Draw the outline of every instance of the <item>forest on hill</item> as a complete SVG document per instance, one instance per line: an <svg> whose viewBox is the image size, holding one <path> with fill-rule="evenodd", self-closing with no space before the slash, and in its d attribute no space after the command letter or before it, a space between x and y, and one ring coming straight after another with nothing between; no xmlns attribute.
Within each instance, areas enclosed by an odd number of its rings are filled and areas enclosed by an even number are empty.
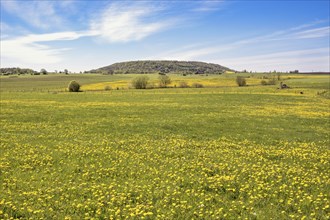
<svg viewBox="0 0 330 220"><path fill-rule="evenodd" d="M90 73L117 74L140 74L159 73L163 74L170 73L196 74L221 74L227 71L234 71L228 68L217 64L201 62L193 61L131 61L127 62L121 62L117 63L97 69L89 71L87 72Z"/></svg>

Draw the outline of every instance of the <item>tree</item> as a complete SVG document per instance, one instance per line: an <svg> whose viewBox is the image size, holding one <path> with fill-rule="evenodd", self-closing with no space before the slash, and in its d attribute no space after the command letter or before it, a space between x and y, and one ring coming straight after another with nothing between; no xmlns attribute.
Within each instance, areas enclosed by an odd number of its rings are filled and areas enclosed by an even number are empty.
<svg viewBox="0 0 330 220"><path fill-rule="evenodd" d="M46 69L41 69L40 72L42 75L46 75L48 72L47 73Z"/></svg>
<svg viewBox="0 0 330 220"><path fill-rule="evenodd" d="M281 73L277 73L277 80L280 81L281 79Z"/></svg>
<svg viewBox="0 0 330 220"><path fill-rule="evenodd" d="M239 86L246 86L246 82L245 78L241 76L237 76L236 78L236 82L238 85Z"/></svg>
<svg viewBox="0 0 330 220"><path fill-rule="evenodd" d="M79 92L80 90L80 84L79 83L75 81L71 81L68 86L69 93L70 92Z"/></svg>
<svg viewBox="0 0 330 220"><path fill-rule="evenodd" d="M64 73L67 75L68 74L68 70L66 69L64 69Z"/></svg>
<svg viewBox="0 0 330 220"><path fill-rule="evenodd" d="M166 88L167 85L171 83L171 80L169 76L165 75L160 75L159 78L159 86L162 88Z"/></svg>
<svg viewBox="0 0 330 220"><path fill-rule="evenodd" d="M142 76L138 77L132 80L132 86L136 89L146 89L146 88L148 84L149 78L146 76Z"/></svg>

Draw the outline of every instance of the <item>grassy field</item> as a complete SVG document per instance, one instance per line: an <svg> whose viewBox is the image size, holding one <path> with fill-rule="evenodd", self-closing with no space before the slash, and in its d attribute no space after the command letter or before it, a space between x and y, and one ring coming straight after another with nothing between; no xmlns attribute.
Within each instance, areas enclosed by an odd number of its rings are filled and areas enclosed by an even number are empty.
<svg viewBox="0 0 330 220"><path fill-rule="evenodd" d="M1 92L0 187L0 219L21 218L30 219L330 219L330 139L329 134L330 122L329 75L283 75L282 80L292 88L278 91L277 86L260 86L264 74L253 74L247 80L249 87L239 87L235 85L235 73L219 76L172 76L172 88L182 80L191 85L196 82L204 84L205 88L174 88L141 90L127 89L133 75L62 75L1 77ZM81 82L84 92L76 93L64 92L70 80ZM149 79L156 85L158 76L150 74ZM108 84L113 90L103 90Z"/></svg>

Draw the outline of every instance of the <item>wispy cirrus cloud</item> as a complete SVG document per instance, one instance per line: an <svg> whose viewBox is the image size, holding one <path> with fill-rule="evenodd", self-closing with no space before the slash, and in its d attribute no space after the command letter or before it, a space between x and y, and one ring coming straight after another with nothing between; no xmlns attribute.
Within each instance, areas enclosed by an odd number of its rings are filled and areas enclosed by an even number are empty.
<svg viewBox="0 0 330 220"><path fill-rule="evenodd" d="M1 59L2 59L2 63L6 63L7 66L18 66L18 64L24 66L28 66L39 63L48 64L57 63L61 61L61 56L63 51L67 50L66 48L56 49L42 44L38 44L33 42L25 43L21 43L14 40L6 40L1 43L2 54Z"/></svg>
<svg viewBox="0 0 330 220"><path fill-rule="evenodd" d="M91 30L98 32L101 37L106 40L110 42L122 42L135 41L140 40L155 33L163 31L174 26L178 21L174 18L162 18L156 15L166 9L163 6L154 4L148 4L143 2L131 3L130 4L119 2L114 2L110 6L104 10L99 18L94 19L91 23Z"/></svg>
<svg viewBox="0 0 330 220"><path fill-rule="evenodd" d="M192 45L191 47L187 47L179 48L175 50L171 50L158 55L157 59L168 59L191 60L196 60L200 59L204 56L208 55L217 54L227 51L235 50L239 50L240 48L254 45L258 46L266 44L270 44L273 42L287 42L299 40L327 37L329 38L330 34L329 26L317 28L310 27L318 23L314 23L312 24L308 24L302 25L296 28L292 28L285 30L281 30L268 34L250 38L238 40L233 42L230 42L225 44L216 42L212 42L207 44L201 45ZM306 29L307 26L310 29Z"/></svg>
<svg viewBox="0 0 330 220"><path fill-rule="evenodd" d="M243 37L251 34L234 35L236 40L230 38L211 41L197 38L195 42L190 38L188 46L183 40L181 46L173 48L170 42L174 31L164 33L160 39L150 37L169 30L187 27L192 29L205 21L204 16L222 9L228 5L226 1L197 0L187 4L180 1L122 1L101 1L96 4L92 3L72 0L62 1L1 1L1 9L8 18L1 22L1 61L6 60L6 65L11 62L17 67L21 63L59 63L78 51L83 41L73 42L84 37L99 39L95 47L102 47L117 50L116 43L121 43L122 48L139 44L126 44L130 42L144 42L143 44L151 43L161 54L156 54L150 49L148 57L154 59L199 60L213 62L225 57L227 62L235 62L231 58L236 57L248 60L248 53L265 57L266 53L273 54L274 60L282 62L279 57L275 57L274 51L283 52L288 61L293 61L298 53L288 54L299 49L318 47L326 45L325 38L329 36L328 20L317 20L313 22L299 25L290 29L280 30L253 37ZM303 60L319 58L324 61L325 55L306 54ZM208 36L220 31L221 27L214 26L213 31ZM83 43L95 43L95 40L89 39ZM145 58L144 53L140 53L135 56ZM266 62L266 58L254 57L252 61L259 58ZM24 30L16 31L19 26L24 27ZM58 41L72 41L72 44L64 43ZM71 24L76 24L70 26L70 18L74 20ZM315 42L323 42L318 45L314 45ZM164 35L169 37L168 43ZM162 45L168 45L165 50ZM178 34L184 33L180 30ZM272 63L269 57L268 62ZM250 33L255 33L252 29Z"/></svg>
<svg viewBox="0 0 330 220"><path fill-rule="evenodd" d="M34 34L16 38L10 39L5 39L1 41L1 58L8 60L17 60L17 62L29 64L40 63L56 63L62 60L61 56L64 51L69 50L69 48L54 48L50 46L40 43L41 42L60 41L75 40L87 36L93 36L95 33L87 31L89 32L63 32L47 34Z"/></svg>
<svg viewBox="0 0 330 220"><path fill-rule="evenodd" d="M206 0L204 1L197 1L197 2L196 6L190 11L197 12L210 12L220 10L222 6L225 1L223 0Z"/></svg>
<svg viewBox="0 0 330 220"><path fill-rule="evenodd" d="M12 0L10 1L1 1L1 7L9 13L14 15L18 17L26 23L34 27L47 30L53 27L60 27L64 22L63 17L56 11L55 7L56 1L53 2L49 1L18 1Z"/></svg>
<svg viewBox="0 0 330 220"><path fill-rule="evenodd" d="M316 38L318 38L330 36L330 27L328 26L326 27L316 28L302 31L295 33L290 36L291 37L298 39Z"/></svg>
<svg viewBox="0 0 330 220"><path fill-rule="evenodd" d="M92 31L75 31L77 32L71 31L67 31L69 32L60 32L44 34L31 34L26 36L13 39L13 41L20 43L40 42L58 41L62 41L75 40L80 38L82 37L95 36L99 33Z"/></svg>
<svg viewBox="0 0 330 220"><path fill-rule="evenodd" d="M330 71L330 47L316 48L309 46L298 50L293 47L286 47L282 45L297 44L299 40L303 45L308 45L316 39L326 38L330 39L329 26L319 27L314 27L322 22L312 22L314 23L305 24L295 27L289 29L276 31L272 33L225 43L213 42L202 44L195 44L163 52L155 57L157 59L182 60L202 60L208 62L214 62L236 69L248 69L252 66L259 71L267 71L274 69L284 71L289 67L293 69L303 69L311 71L314 70L326 69ZM243 57L240 51L251 51Z"/></svg>
<svg viewBox="0 0 330 220"><path fill-rule="evenodd" d="M253 65L256 71L265 71L267 72L272 70L283 71L288 71L288 68L291 68L291 70L300 69L307 71L317 71L321 69L325 70L330 71L330 59L329 48L325 47L323 48L319 48L303 50L292 50L284 51L276 53L270 53L258 55L219 59L211 60L211 62L215 62L224 64L238 70L248 69Z"/></svg>
<svg viewBox="0 0 330 220"><path fill-rule="evenodd" d="M142 40L143 38L172 27L175 23L175 19L161 19L156 13L166 9L160 5L148 4L142 2L127 4L130 2L116 2L111 4L101 12L101 17L90 21L90 29L79 31L56 32L44 34L30 34L22 37L6 38L2 39L1 46L2 53L0 58L8 60L18 60L23 63L53 63L60 62L65 51L70 50L70 48L57 48L50 46L45 42L60 41L72 41L84 37L99 37L111 43L118 42L125 42ZM42 26L39 15L34 21L30 21L32 25ZM13 9L18 11L15 0L12 4L6 6L8 10ZM4 28L8 28L8 25L3 24Z"/></svg>

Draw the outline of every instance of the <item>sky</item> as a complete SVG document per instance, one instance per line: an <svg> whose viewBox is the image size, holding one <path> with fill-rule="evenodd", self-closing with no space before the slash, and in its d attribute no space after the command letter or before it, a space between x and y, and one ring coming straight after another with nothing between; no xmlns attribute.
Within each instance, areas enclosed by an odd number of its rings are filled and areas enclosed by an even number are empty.
<svg viewBox="0 0 330 220"><path fill-rule="evenodd" d="M112 0L102 1L54 0L50 1L42 0L35 1L29 0L0 0L1 4L0 49L1 67L13 67L30 68L37 70L44 68L49 72L67 69L72 72L76 72L94 69L109 65L118 62L137 60L166 60L199 61L219 64L235 70L262 71L287 71L298 70L302 72L311 71L330 71L330 20L329 16L330 0L281 0L273 1L269 0L257 1L247 0L243 1L223 0L182 0L126 1Z"/></svg>

